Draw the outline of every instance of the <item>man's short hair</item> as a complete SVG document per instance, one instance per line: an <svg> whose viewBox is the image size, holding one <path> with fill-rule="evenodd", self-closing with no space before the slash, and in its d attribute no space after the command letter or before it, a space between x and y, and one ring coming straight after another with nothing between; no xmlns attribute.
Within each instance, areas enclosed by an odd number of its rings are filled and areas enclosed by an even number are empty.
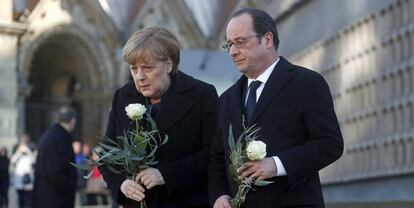
<svg viewBox="0 0 414 208"><path fill-rule="evenodd" d="M235 12L230 16L229 20L235 17L239 16L243 14L247 14L251 16L253 22L253 26L256 33L261 34L262 36L267 32L271 32L273 35L273 41L275 48L276 52L279 46L279 38L275 21L272 18L268 13L262 10L254 8L244 8Z"/></svg>
<svg viewBox="0 0 414 208"><path fill-rule="evenodd" d="M76 118L76 110L73 108L69 106L63 106L59 109L58 114L58 122L69 123L72 119Z"/></svg>

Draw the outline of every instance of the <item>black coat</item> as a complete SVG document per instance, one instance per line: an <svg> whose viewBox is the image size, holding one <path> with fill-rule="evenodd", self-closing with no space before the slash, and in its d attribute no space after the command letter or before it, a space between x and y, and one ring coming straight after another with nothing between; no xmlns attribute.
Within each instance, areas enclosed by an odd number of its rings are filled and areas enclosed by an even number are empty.
<svg viewBox="0 0 414 208"><path fill-rule="evenodd" d="M207 170L210 147L215 134L217 115L218 96L213 86L197 80L179 71L172 79L171 85L162 99L160 109L154 118L160 131L167 134L169 138L168 142L156 151L156 160L160 162L154 167L159 169L166 183L165 185L159 186L145 192L147 208L177 207L184 208L186 207L208 205L207 182ZM130 119L126 116L125 107L132 103L140 103L145 105L146 101L145 97L136 90L134 83L129 83L116 91L114 96L107 129L106 136L113 139L123 134L125 130L133 128ZM102 173L112 193L114 199L120 203L128 206L136 203L124 196L120 189L121 184L126 178L125 174L117 175L109 171L105 166L101 166Z"/></svg>
<svg viewBox="0 0 414 208"><path fill-rule="evenodd" d="M72 137L63 127L58 124L56 124L42 135L38 144L38 154L35 167L35 177L33 195L33 208L52 208L61 207L70 208L74 207L75 193L76 189L77 173L75 168L70 163L70 162L74 163L75 158L72 146Z"/></svg>
<svg viewBox="0 0 414 208"><path fill-rule="evenodd" d="M9 162L10 162L7 156L0 156L0 180L10 181L9 180Z"/></svg>
<svg viewBox="0 0 414 208"><path fill-rule="evenodd" d="M255 191L250 191L247 196L245 207L276 208L284 206L311 207L324 207L318 171L325 167L339 158L343 151L343 141L328 85L321 75L315 72L305 68L293 65L281 57L265 85L254 112L252 122L261 127L260 133L262 141L267 144L267 156L278 156L286 169L287 175L270 179L275 183L264 187L260 187ZM211 203L224 194L234 196L237 191L237 187L231 178L228 170L229 160L228 133L230 124L232 124L235 139L242 133L243 96L246 86L247 78L243 76L220 97L218 130L216 139L212 146L212 153L209 171L209 190Z"/></svg>
<svg viewBox="0 0 414 208"><path fill-rule="evenodd" d="M9 186L9 164L10 162L7 156L0 156L0 194L2 198L4 193L5 194L6 194L8 190ZM1 203L0 205L1 207Z"/></svg>

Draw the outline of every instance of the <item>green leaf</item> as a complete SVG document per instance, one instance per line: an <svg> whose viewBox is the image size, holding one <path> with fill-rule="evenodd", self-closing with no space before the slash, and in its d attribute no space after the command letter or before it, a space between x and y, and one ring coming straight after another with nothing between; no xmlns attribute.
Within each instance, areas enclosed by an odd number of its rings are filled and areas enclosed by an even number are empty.
<svg viewBox="0 0 414 208"><path fill-rule="evenodd" d="M164 134L164 138L160 145L163 145L167 143L169 139L168 135L166 134ZM162 136L161 135L161 137L162 137Z"/></svg>
<svg viewBox="0 0 414 208"><path fill-rule="evenodd" d="M235 149L238 151L241 151L241 149L243 146L243 142L245 135L244 131L238 138L235 145Z"/></svg>
<svg viewBox="0 0 414 208"><path fill-rule="evenodd" d="M154 159L159 146L165 144L168 140L168 135L161 133L157 130L155 121L147 114L147 119L152 128L149 132L139 126L138 121L134 121L137 127L136 130L124 130L123 135L112 139L106 136L102 136L99 144L102 148L101 152L93 151L98 155L98 159L94 160L90 158L86 159L84 164L71 164L78 168L84 170L90 170L95 166L107 165L108 169L116 174L125 173L126 172L130 175L137 173L139 171L159 163ZM89 175L85 177L91 177Z"/></svg>
<svg viewBox="0 0 414 208"><path fill-rule="evenodd" d="M149 161L145 162L146 165L151 166L158 164L158 161Z"/></svg>
<svg viewBox="0 0 414 208"><path fill-rule="evenodd" d="M157 126L155 122L152 118L150 114L147 112L146 115L146 120L150 123L151 129L157 129Z"/></svg>
<svg viewBox="0 0 414 208"><path fill-rule="evenodd" d="M114 151L113 151L103 151L99 153L98 158L96 161L104 161L109 160L107 159L111 157L116 154L115 153Z"/></svg>
<svg viewBox="0 0 414 208"><path fill-rule="evenodd" d="M258 134L258 133L260 130L260 128L255 124L251 126L246 130L246 142L251 142L249 141L255 140L259 137Z"/></svg>
<svg viewBox="0 0 414 208"><path fill-rule="evenodd" d="M105 160L112 161L116 161L121 160L126 157L127 157L127 153L122 151L123 152L119 152L115 154L112 154L111 157L107 157L107 159Z"/></svg>
<svg viewBox="0 0 414 208"><path fill-rule="evenodd" d="M158 148L155 146L147 156L147 158L152 157L154 156L156 151Z"/></svg>
<svg viewBox="0 0 414 208"><path fill-rule="evenodd" d="M266 186L275 182L271 181L261 180L255 180L254 183L254 185L259 186Z"/></svg>
<svg viewBox="0 0 414 208"><path fill-rule="evenodd" d="M145 158L143 157L135 156L131 156L127 158L130 160L135 161L141 161Z"/></svg>
<svg viewBox="0 0 414 208"><path fill-rule="evenodd" d="M126 132L124 132L124 136L120 136L116 138L121 141L123 145L124 150L125 149L129 149L130 145L128 141L128 133Z"/></svg>
<svg viewBox="0 0 414 208"><path fill-rule="evenodd" d="M105 143L111 144L115 146L119 146L118 143L115 142L115 141L108 137L104 135L101 139L102 142Z"/></svg>
<svg viewBox="0 0 414 208"><path fill-rule="evenodd" d="M149 167L148 165L140 165L137 167L141 170L143 170Z"/></svg>
<svg viewBox="0 0 414 208"><path fill-rule="evenodd" d="M119 150L119 148L115 146L107 145L103 143L99 143L99 145L103 148L107 150Z"/></svg>
<svg viewBox="0 0 414 208"><path fill-rule="evenodd" d="M80 164L78 164L70 162L71 165L78 169L83 170L88 170L88 171L92 169L92 167L88 165Z"/></svg>
<svg viewBox="0 0 414 208"><path fill-rule="evenodd" d="M91 170L88 174L88 175L82 177L85 179L89 179L93 173L93 170Z"/></svg>
<svg viewBox="0 0 414 208"><path fill-rule="evenodd" d="M116 169L112 166L111 165L107 165L107 168L112 172L116 174L120 174L123 172Z"/></svg>
<svg viewBox="0 0 414 208"><path fill-rule="evenodd" d="M234 150L235 146L235 143L233 133L232 126L230 123L229 130L228 142L230 150Z"/></svg>

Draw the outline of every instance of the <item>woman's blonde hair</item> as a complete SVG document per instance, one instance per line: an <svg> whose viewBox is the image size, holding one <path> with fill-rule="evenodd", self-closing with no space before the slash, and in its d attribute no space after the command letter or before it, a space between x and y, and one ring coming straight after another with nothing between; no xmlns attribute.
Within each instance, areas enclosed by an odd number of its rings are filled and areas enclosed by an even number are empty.
<svg viewBox="0 0 414 208"><path fill-rule="evenodd" d="M145 63L148 59L155 59L159 61L164 61L170 58L172 62L172 69L171 74L175 74L178 70L178 65L180 61L180 46L178 41L174 34L168 30L164 28L160 27L149 27L138 31L133 34L128 40L123 49L123 60L130 64L134 64L136 60L141 61Z"/></svg>

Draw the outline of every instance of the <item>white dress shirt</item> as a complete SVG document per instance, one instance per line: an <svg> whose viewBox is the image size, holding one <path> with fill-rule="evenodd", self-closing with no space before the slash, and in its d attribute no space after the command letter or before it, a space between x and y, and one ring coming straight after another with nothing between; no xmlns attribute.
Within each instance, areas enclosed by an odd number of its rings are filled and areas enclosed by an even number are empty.
<svg viewBox="0 0 414 208"><path fill-rule="evenodd" d="M255 81L257 80L261 82L261 85L257 88L256 93L256 102L258 101L262 92L267 81L274 69L274 68L280 59L281 58L277 58L277 60L271 65L261 74L256 78L258 79L248 79L248 86L250 86L251 82ZM273 156L277 169L276 177L277 176L283 176L287 175L286 171L281 161L278 156ZM248 96L249 91L247 90L246 98L245 100L245 104L246 104Z"/></svg>

